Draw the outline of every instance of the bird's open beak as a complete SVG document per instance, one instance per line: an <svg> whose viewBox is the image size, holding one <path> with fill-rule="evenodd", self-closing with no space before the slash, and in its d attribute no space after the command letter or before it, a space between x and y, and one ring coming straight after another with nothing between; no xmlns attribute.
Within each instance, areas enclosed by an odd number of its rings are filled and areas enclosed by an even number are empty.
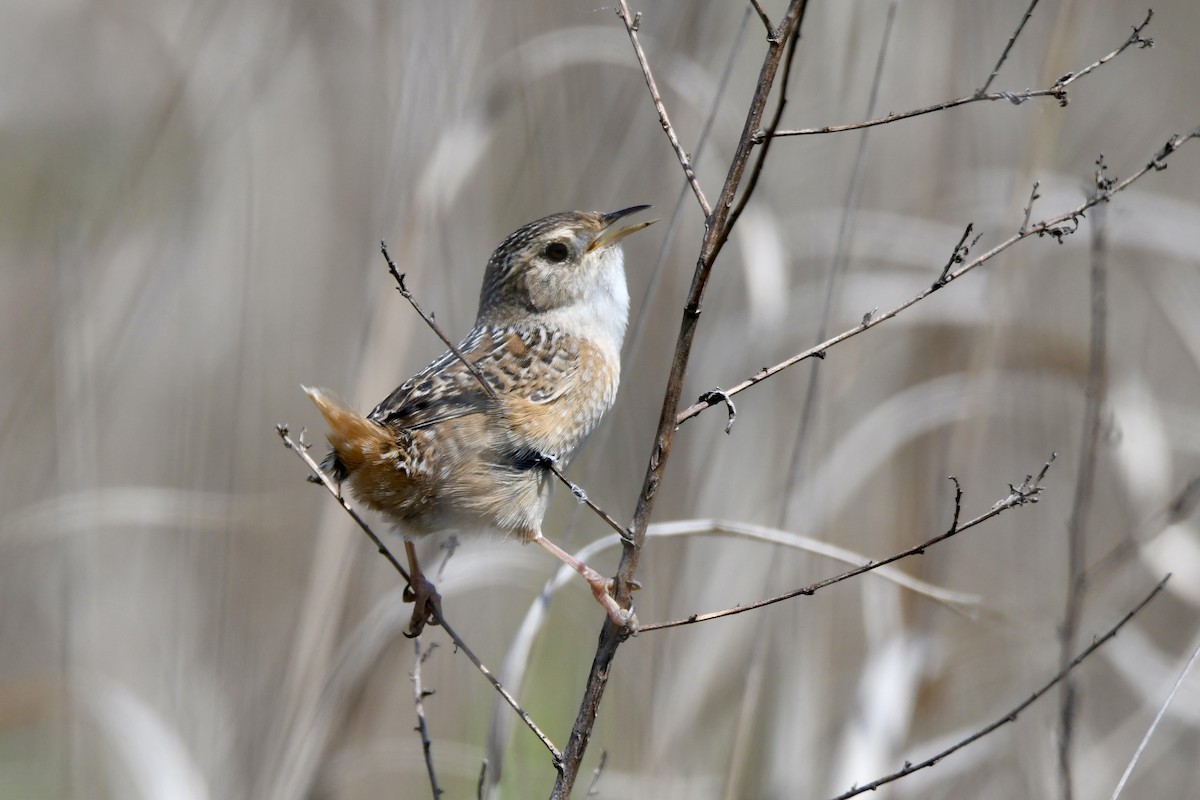
<svg viewBox="0 0 1200 800"><path fill-rule="evenodd" d="M613 227L616 222L623 218L650 208L650 205L639 205L602 215L604 227L587 248L590 252L610 246L632 234L658 221L657 219L620 227Z"/></svg>

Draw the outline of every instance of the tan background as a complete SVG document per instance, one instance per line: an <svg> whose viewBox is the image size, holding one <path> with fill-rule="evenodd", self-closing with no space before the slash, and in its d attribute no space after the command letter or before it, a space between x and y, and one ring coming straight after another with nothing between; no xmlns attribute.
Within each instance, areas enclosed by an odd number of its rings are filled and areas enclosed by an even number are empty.
<svg viewBox="0 0 1200 800"><path fill-rule="evenodd" d="M569 470L600 504L626 519L639 487L702 222L689 196L658 280L652 276L682 182L618 19L594 2L1 2L0 15L0 798L356 798L429 796L411 702L412 645L402 638L397 578L277 440L274 424L318 425L299 383L328 384L365 409L441 349L393 289L376 246L385 237L419 298L454 336L470 327L484 259L510 229L551 211L653 203L664 222L627 244L636 328L617 407ZM682 427L658 506L657 521L717 517L785 528L879 558L947 527L953 474L963 481L967 516L983 511L1058 450L1045 498L902 565L910 574L980 599L962 613L869 577L750 616L638 638L621 650L584 773L607 751L601 798L824 797L931 753L1012 707L1055 671L1066 586L1066 525L1078 469L1089 336L1088 227L1062 244L1032 240L822 362L809 439L793 466L809 363L741 395L731 436L718 409ZM1200 468L1200 143L1194 142L1108 209L1109 400L1085 542L1089 564L1132 536L1142 543L1089 584L1080 641L1109 625L1169 569L1171 590L1077 674L1081 705L1075 737L1076 798L1106 797L1200 635L1196 517L1165 530L1162 510ZM916 293L936 277L966 222L974 221L986 247L1016 227L1033 179L1041 179L1043 214L1078 203L1101 151L1119 178L1139 167L1169 136L1200 125L1200 4L1171 0L1155 5L1154 50L1131 51L1074 86L1066 109L1050 101L976 105L873 130L829 325L834 332ZM736 381L815 342L861 134L778 141L765 180L714 274L684 397ZM530 646L520 697L555 741L566 742L601 616L578 580L559 591L536 638L516 639L521 620L555 566L544 554L506 542L471 540L453 557L440 581L449 618L493 668ZM734 2L649 2L642 10L644 43L686 147L693 151L730 50L740 49L697 173L712 198L723 178L763 50L760 23ZM1024 9L1023 2L929 0L898 5L877 112L896 111L969 93L986 77ZM647 622L756 599L841 570L825 558L730 537L650 542L637 612ZM442 645L424 666L435 758L447 797L473 797L483 757L505 798L545 797L554 776L543 749L518 727L500 757L487 751L494 693L461 655ZM887 13L884 2L811 4L784 124L807 127L863 118ZM891 790L891 797L1056 797L1057 696L1053 694L1009 727ZM1113 50L1146 12L1134 2L1047 2L1038 9L993 88L1036 88ZM1125 797L1184 797L1199 781L1200 683L1194 675L1169 710ZM605 533L560 490L545 530L575 549Z"/></svg>

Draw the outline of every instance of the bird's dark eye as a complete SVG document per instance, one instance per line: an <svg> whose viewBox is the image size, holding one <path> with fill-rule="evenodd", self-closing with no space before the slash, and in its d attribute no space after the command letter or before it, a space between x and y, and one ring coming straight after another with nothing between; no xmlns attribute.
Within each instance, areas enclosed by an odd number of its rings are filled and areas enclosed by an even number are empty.
<svg viewBox="0 0 1200 800"><path fill-rule="evenodd" d="M559 241L549 243L545 248L544 253L545 257L554 262L562 262L568 259L570 255L570 249L567 244Z"/></svg>

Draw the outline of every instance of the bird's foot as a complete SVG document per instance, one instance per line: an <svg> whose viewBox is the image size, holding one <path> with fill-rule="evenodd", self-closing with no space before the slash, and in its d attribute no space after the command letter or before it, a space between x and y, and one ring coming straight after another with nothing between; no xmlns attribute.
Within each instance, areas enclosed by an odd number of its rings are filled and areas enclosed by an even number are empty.
<svg viewBox="0 0 1200 800"><path fill-rule="evenodd" d="M606 579L588 567L583 576L588 583L594 596L607 613L610 619L615 625L632 633L636 633L638 629L638 619L632 609L624 609L619 606L613 596L615 588L615 582L611 579ZM640 584L635 583L635 588L640 588Z"/></svg>
<svg viewBox="0 0 1200 800"><path fill-rule="evenodd" d="M408 638L414 638L420 635L426 624L437 624L441 614L441 597L434 584L421 574L414 574L402 593L404 602L414 604L411 620L403 635Z"/></svg>
<svg viewBox="0 0 1200 800"><path fill-rule="evenodd" d="M613 623L630 634L636 633L638 626L637 618L631 609L622 609L614 599L615 584L582 561L568 553L546 538L539 532L535 531L531 539L580 574L587 582L594 596L604 609ZM635 581L634 588L639 588Z"/></svg>

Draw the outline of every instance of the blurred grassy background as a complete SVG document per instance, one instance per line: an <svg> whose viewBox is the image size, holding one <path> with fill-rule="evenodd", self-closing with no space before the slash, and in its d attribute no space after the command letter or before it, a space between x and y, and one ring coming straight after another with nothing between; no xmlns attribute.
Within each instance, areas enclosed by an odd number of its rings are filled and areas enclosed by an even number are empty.
<svg viewBox="0 0 1200 800"><path fill-rule="evenodd" d="M348 798L429 796L414 718L397 578L277 440L274 423L320 427L298 384L328 384L365 409L442 349L393 289L376 245L386 238L416 294L454 336L470 327L484 260L504 234L547 212L652 203L669 219L683 183L613 7L576 2L3 2L0 28L0 798ZM789 529L879 558L946 528L958 475L968 516L983 511L1058 450L1043 501L933 549L903 570L979 600L955 610L869 577L748 616L636 638L621 650L587 763L607 752L601 798L824 797L929 754L1014 705L1056 670L1066 582L1066 526L1079 465L1089 341L1089 229L1063 242L1029 241L887 325L741 395L731 436L718 409L682 427L657 507L658 521L721 518ZM1155 6L1154 50L1129 52L1071 88L1071 103L980 104L871 131L860 195L846 208L861 133L778 141L760 189L713 275L685 399L814 344L825 312L834 332L914 294L935 279L966 223L974 220L984 248L1016 228L1033 179L1043 187L1035 218L1078 203L1100 152L1119 178L1141 166L1169 136L1200 124L1200 4L1170 0ZM1195 516L1167 525L1163 511L1200 467L1200 147L1194 142L1107 209L1109 380L1094 499L1086 518L1087 562L1136 541L1088 585L1079 635L1085 644L1170 569L1170 591L1077 673L1080 703L1074 742L1076 798L1106 797L1199 636L1200 560ZM600 611L577 580L558 593L536 638L514 638L555 563L511 542L469 540L439 578L448 616L487 663L499 669L518 640L530 649L518 695L557 744L565 743L600 625ZM703 220L688 195L660 274L653 271L666 223L626 245L636 328L617 407L569 470L601 505L626 518L639 488ZM761 26L739 3L655 2L643 7L643 41L685 146L693 150L731 53L734 67L697 171L711 198L723 179L763 51ZM502 709L463 656L442 645L424 666L435 758L447 797L473 797L483 757L501 797L544 797L554 777L544 749ZM899 4L880 92L879 114L968 94L988 75L1026 3L932 0ZM652 540L645 554L638 614L648 622L756 599L841 570L826 558L734 538ZM863 119L888 11L884 3L812 3L796 63L785 126L804 127ZM1056 797L1056 696L984 741L889 790L898 797ZM993 88L1038 88L1114 49L1146 12L1128 0L1042 3ZM1125 797L1182 797L1200 780L1200 686L1194 676L1170 709ZM576 549L606 530L559 491L545 530ZM842 222L850 225L844 270L824 301ZM820 378L804 447L796 437L814 368Z"/></svg>

